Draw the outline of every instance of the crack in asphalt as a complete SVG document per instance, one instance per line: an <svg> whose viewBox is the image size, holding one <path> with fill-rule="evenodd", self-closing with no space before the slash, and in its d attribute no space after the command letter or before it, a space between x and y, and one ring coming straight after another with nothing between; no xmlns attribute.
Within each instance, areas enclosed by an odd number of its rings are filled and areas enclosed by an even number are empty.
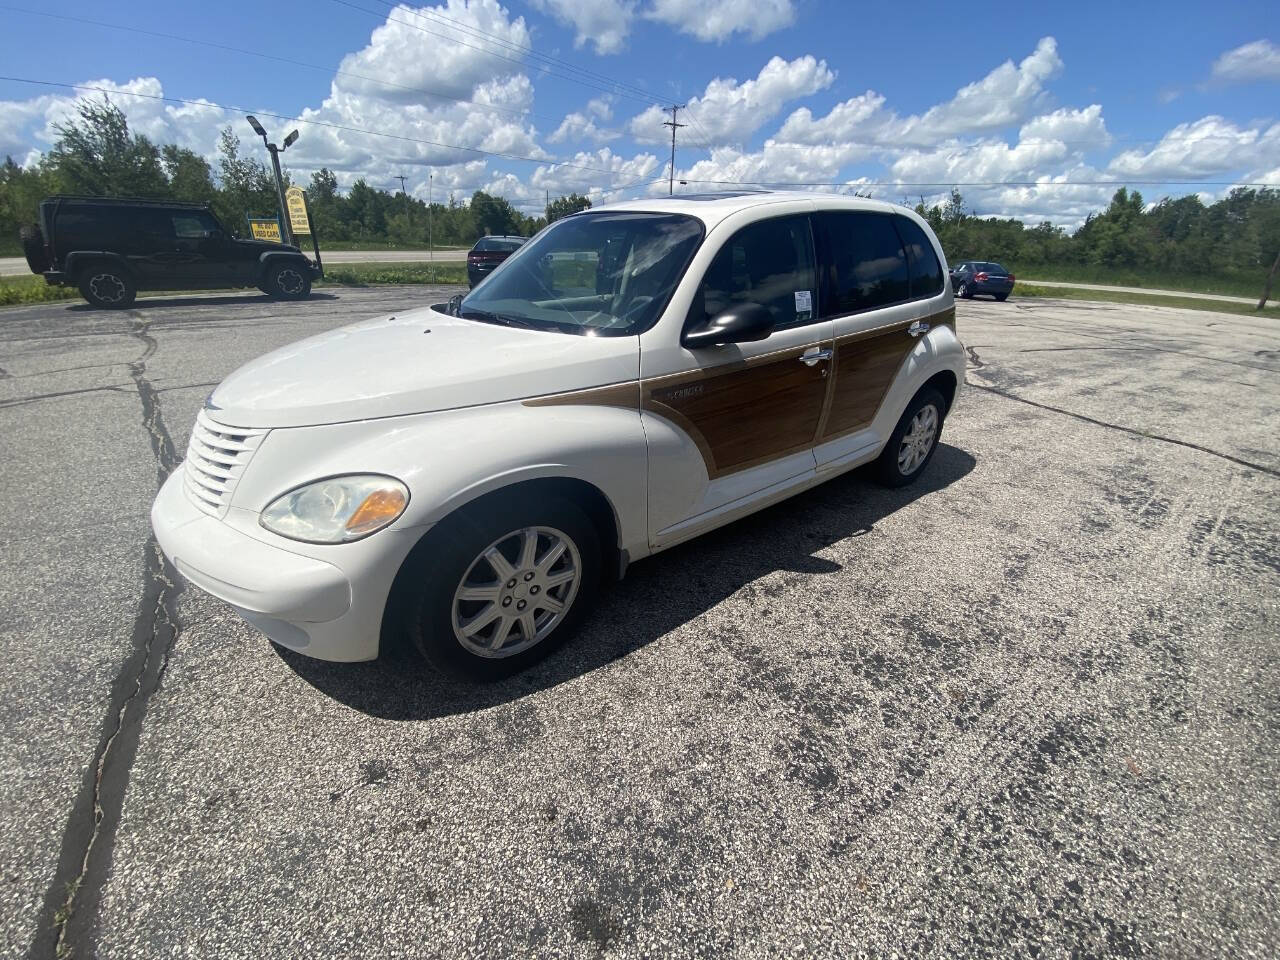
<svg viewBox="0 0 1280 960"><path fill-rule="evenodd" d="M1014 401L1052 412L1071 417L1080 421L1144 438L1163 442L1199 451L1274 477L1280 477L1280 469L1273 468L1191 442L1097 419L1089 416L1022 397L993 386L976 383L966 380L968 386ZM975 348L970 346L965 348L972 366L976 370L986 366L976 352Z"/></svg>
<svg viewBox="0 0 1280 960"><path fill-rule="evenodd" d="M122 812L124 797L150 698L160 687L181 626L176 609L182 590L181 581L151 535L145 544L142 595L132 634L133 648L113 680L103 728L92 763L88 766L63 835L57 869L46 895L29 955L33 958L93 956L96 920ZM147 361L158 347L144 320L135 313L128 333L143 343L143 353L128 365L142 406L142 422L155 458L158 483L163 484L178 462L176 451L164 423L157 392L145 375Z"/></svg>

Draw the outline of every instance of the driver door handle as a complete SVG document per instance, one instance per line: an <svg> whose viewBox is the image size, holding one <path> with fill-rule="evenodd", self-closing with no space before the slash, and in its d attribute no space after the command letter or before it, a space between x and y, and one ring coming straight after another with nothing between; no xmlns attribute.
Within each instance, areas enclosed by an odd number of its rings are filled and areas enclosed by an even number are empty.
<svg viewBox="0 0 1280 960"><path fill-rule="evenodd" d="M820 361L828 359L834 354L832 348L824 348L803 353L799 358L800 361L811 367Z"/></svg>
<svg viewBox="0 0 1280 960"><path fill-rule="evenodd" d="M914 337L918 337L929 331L930 325L922 321L915 321L907 329L908 334Z"/></svg>

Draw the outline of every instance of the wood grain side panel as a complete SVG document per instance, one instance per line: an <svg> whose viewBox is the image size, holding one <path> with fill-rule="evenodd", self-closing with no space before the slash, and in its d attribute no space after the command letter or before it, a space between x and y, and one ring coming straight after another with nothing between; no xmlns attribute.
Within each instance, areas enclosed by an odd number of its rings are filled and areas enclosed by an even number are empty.
<svg viewBox="0 0 1280 960"><path fill-rule="evenodd" d="M832 374L835 380L819 440L826 441L870 426L899 369L919 341L906 332L913 321L904 322L845 335L836 339L836 350ZM931 326L954 326L956 310L952 307L921 319Z"/></svg>
<svg viewBox="0 0 1280 960"><path fill-rule="evenodd" d="M808 448L813 442L826 391L826 361L810 367L799 360L805 348L799 348L729 367L704 369L696 374L646 383L642 403L644 408L673 422L692 437L702 453L710 476L714 478Z"/></svg>
<svg viewBox="0 0 1280 960"><path fill-rule="evenodd" d="M638 410L640 403L640 386L638 381L622 383L559 394L548 395L524 400L522 405L531 407L550 406L579 405L612 406Z"/></svg>

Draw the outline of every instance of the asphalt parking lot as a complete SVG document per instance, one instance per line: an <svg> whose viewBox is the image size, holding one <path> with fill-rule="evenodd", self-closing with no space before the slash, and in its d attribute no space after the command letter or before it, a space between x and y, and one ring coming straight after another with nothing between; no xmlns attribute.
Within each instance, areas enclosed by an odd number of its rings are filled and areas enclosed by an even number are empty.
<svg viewBox="0 0 1280 960"><path fill-rule="evenodd" d="M884 492L857 473L641 564L606 594L580 637L550 661L506 683L479 688L412 674L403 664L327 665L279 652L219 602L168 578L148 541L147 511L160 479L179 462L198 408L217 380L262 351L345 322L443 299L452 290L384 287L328 292L302 304L276 304L254 295L143 301L132 312L104 313L65 303L0 311L0 617L3 771L0 775L0 955L103 957L732 956L1272 956L1280 939L1280 383L1280 321L1165 308L1044 300L958 303L958 331L970 350L969 388L952 414L930 473L913 489Z"/></svg>

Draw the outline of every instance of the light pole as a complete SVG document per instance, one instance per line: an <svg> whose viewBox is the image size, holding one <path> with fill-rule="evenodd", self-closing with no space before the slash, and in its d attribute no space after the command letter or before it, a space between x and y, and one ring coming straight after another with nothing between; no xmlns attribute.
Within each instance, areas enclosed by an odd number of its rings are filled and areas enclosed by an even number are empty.
<svg viewBox="0 0 1280 960"><path fill-rule="evenodd" d="M246 119L254 130L262 139L271 156L278 196L282 240L291 245L295 244L290 227L282 174L278 155L297 141L299 135L296 129L286 136L281 147L269 142L265 130L254 116L248 115Z"/></svg>
<svg viewBox="0 0 1280 960"><path fill-rule="evenodd" d="M429 259L431 266L431 270L432 282L436 279L434 267L433 215L432 209L433 191L433 173L429 173L429 194L428 209L429 231Z"/></svg>

